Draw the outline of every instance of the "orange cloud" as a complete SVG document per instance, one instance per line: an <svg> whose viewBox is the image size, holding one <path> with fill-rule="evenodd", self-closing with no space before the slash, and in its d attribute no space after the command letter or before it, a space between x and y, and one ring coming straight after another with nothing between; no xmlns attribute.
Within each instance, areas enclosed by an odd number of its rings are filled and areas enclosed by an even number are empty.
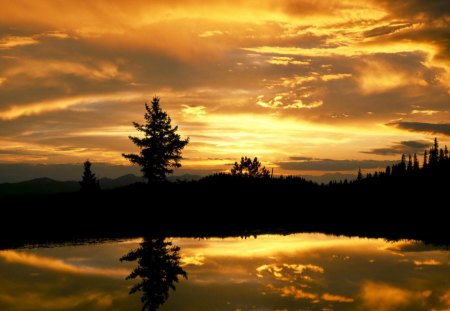
<svg viewBox="0 0 450 311"><path fill-rule="evenodd" d="M30 45L39 43L40 42L31 37L30 37L9 36L2 39L0 39L0 50L3 49L7 49L12 48L18 46Z"/></svg>
<svg viewBox="0 0 450 311"><path fill-rule="evenodd" d="M354 301L354 299L343 296L326 293L324 293L321 297L321 299L325 301L336 302L349 303Z"/></svg>
<svg viewBox="0 0 450 311"><path fill-rule="evenodd" d="M10 250L6 251L0 251L0 257L7 262L12 263L25 265L34 267L62 272L85 275L94 275L106 277L123 278L129 274L129 271L124 269L113 269L85 266L76 266L68 263L62 260L49 257L45 257L29 253Z"/></svg>
<svg viewBox="0 0 450 311"><path fill-rule="evenodd" d="M87 105L101 102L109 100L116 100L120 98L121 101L130 100L134 100L141 97L139 94L127 93L123 93L119 94L96 95L90 96L83 96L64 98L56 99L13 106L2 110L0 110L0 119L7 120L18 118L22 116L27 116L35 114L39 114L58 110L62 110L79 105Z"/></svg>
<svg viewBox="0 0 450 311"><path fill-rule="evenodd" d="M110 293L98 292L92 292L81 295L68 295L64 297L49 297L45 294L29 292L25 292L18 296L17 293L12 294L0 293L0 301L13 306L19 306L22 308L30 310L36 309L37 306L42 309L49 310L59 310L76 308L86 304L93 304L97 307L102 309L111 307L113 303L113 299L118 297L116 296L121 294L117 292L114 298Z"/></svg>
<svg viewBox="0 0 450 311"><path fill-rule="evenodd" d="M363 284L361 292L361 296L364 305L367 309L372 310L385 311L394 310L400 307L403 307L411 303L414 296L413 292L399 288L383 283L377 283L369 281Z"/></svg>
<svg viewBox="0 0 450 311"><path fill-rule="evenodd" d="M87 140L101 136L117 137L116 146L123 142L121 134L129 134L127 130L112 129L134 120L134 103L143 102L148 91L173 101L168 111L191 142L185 151L189 168L210 168L225 170L227 161L210 159L238 158L244 154L254 153L272 166L296 154L324 158L331 146L337 159L363 157L360 151L386 142L418 139L417 134L382 126L399 115L424 122L443 123L447 116L439 112L446 111L450 89L450 65L445 37L448 22L434 6L416 6L409 0L404 6L372 0L363 2L347 0L316 1L312 0L287 1L221 0L206 3L200 0L150 1L99 0L94 2L64 1L56 3L52 0L32 1L0 1L0 23L4 29L0 36L0 117L5 149L13 150L16 143L22 142L21 146L52 138L42 124L54 124L62 136L74 137L79 133L77 149L85 151L82 155L99 154ZM49 156L29 157L17 153L0 156L0 161L49 161ZM120 150L104 147L100 155L109 162L121 162ZM26 135L28 128L19 133L23 117L27 117L27 127L40 129L40 135ZM79 158L68 154L57 161L70 162ZM114 119L102 109L112 109L117 113ZM79 127L90 127L82 132Z"/></svg>
<svg viewBox="0 0 450 311"><path fill-rule="evenodd" d="M415 75L411 75L411 73L403 70L399 67L379 60L366 60L364 66L360 70L360 74L358 78L359 84L363 92L368 94L382 92L400 87L409 86L413 85L417 87L425 87L429 84L422 77Z"/></svg>

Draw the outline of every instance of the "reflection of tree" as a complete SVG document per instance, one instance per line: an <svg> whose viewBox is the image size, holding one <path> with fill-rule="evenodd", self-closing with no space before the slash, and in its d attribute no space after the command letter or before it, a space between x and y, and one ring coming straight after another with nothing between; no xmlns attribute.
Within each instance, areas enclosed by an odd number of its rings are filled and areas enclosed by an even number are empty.
<svg viewBox="0 0 450 311"><path fill-rule="evenodd" d="M179 252L180 248L177 246L172 246L171 242L166 241L162 238L145 238L138 249L131 251L120 259L120 261L133 261L137 260L139 266L133 270L127 279L134 279L138 277L142 280L133 286L130 291L130 295L142 290L142 295L141 300L143 304L142 310L156 310L168 299L170 287L175 291L175 283L179 281L179 275L187 279L187 274L180 266L180 257Z"/></svg>

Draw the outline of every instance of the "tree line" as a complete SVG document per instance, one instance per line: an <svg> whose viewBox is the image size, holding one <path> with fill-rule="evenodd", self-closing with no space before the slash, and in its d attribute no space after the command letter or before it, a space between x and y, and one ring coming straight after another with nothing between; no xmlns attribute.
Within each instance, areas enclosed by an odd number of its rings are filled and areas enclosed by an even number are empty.
<svg viewBox="0 0 450 311"><path fill-rule="evenodd" d="M123 154L121 155L133 164L139 165L144 178L150 183L165 181L168 175L173 173L173 169L181 167L182 151L189 142L189 137L182 139L178 132L178 126L172 126L171 119L167 113L160 108L160 97L154 97L150 105L145 103L144 123L133 122L134 128L143 134L143 137L129 136L130 140L139 148L139 153ZM391 178L434 175L444 172L449 172L450 162L448 147L440 148L436 137L433 144L428 150L424 150L422 166L420 165L417 153L407 155L402 154L400 162L391 166L387 166L385 170L363 175L360 168L355 182L366 182L372 180ZM205 179L212 180L210 178L226 180L230 177L234 179L238 178L253 179L267 179L273 177L273 173L263 166L258 157L250 158L245 156L234 163L229 173L220 173L209 176ZM100 190L99 182L91 170L91 163L88 159L84 164L84 172L80 185L83 192L95 192ZM349 184L348 180L338 182L332 181L328 185L343 184Z"/></svg>
<svg viewBox="0 0 450 311"><path fill-rule="evenodd" d="M412 178L416 178L441 177L450 172L450 157L447 145L442 148L439 147L439 143L437 138L434 138L434 143L428 150L424 149L422 165L419 162L417 153L406 155L402 154L400 162L391 166L387 166L385 170L372 173L369 173L364 177L360 169L359 170L356 182L362 182L365 180L393 178L394 179L407 177Z"/></svg>

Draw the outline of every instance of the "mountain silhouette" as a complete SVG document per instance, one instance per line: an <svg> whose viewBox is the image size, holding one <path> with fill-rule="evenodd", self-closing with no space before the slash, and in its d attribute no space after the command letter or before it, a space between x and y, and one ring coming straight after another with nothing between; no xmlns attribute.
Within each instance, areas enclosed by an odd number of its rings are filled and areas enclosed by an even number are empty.
<svg viewBox="0 0 450 311"><path fill-rule="evenodd" d="M77 181L58 181L45 177L16 183L6 183L0 184L0 196L5 195L12 195L35 194L45 194L65 192L71 192L78 191L80 187Z"/></svg>
<svg viewBox="0 0 450 311"><path fill-rule="evenodd" d="M37 178L26 181L14 183L0 183L0 196L11 195L40 194L46 194L70 192L75 192L81 190L78 181L60 181L46 177L40 177L42 178ZM105 177L99 179L101 189L113 189L130 185L132 184L145 182L143 178L132 174L127 174L114 179ZM184 174L179 176L171 176L167 179L172 182L181 181L186 181L197 180L202 177L197 175Z"/></svg>

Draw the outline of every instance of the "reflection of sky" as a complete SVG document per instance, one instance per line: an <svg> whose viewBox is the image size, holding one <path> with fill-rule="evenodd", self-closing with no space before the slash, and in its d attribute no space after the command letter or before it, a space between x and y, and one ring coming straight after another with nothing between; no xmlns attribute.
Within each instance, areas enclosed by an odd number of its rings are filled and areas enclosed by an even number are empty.
<svg viewBox="0 0 450 311"><path fill-rule="evenodd" d="M173 244L181 247L182 263L190 279L181 281L162 309L167 310L380 310L446 310L450 308L450 269L448 252L414 242L404 241L393 243L372 239L333 237L317 234L299 234L287 236L261 236L257 238L195 239L173 239ZM135 263L120 263L118 259L132 249L137 247L138 241L128 241L93 245L0 251L0 310L139 310L139 295L128 296L128 291L132 281L123 280Z"/></svg>

